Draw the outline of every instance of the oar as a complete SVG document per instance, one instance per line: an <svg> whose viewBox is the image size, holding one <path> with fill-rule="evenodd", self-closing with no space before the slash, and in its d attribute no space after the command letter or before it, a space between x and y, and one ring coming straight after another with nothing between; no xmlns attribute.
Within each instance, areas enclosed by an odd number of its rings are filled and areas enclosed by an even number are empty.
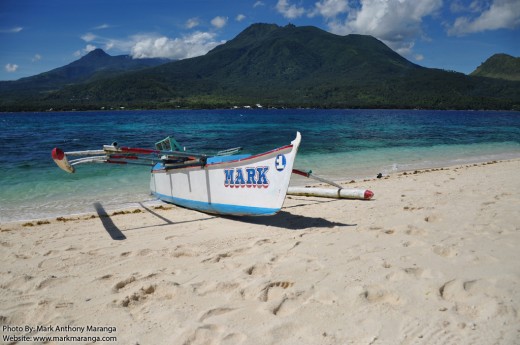
<svg viewBox="0 0 520 345"><path fill-rule="evenodd" d="M310 170L307 172L301 170L295 169L294 170L293 168L292 173L309 178L314 179L318 181L326 183L336 187L340 189L342 189L344 188L340 185L330 180L324 179L324 178L313 175L312 170Z"/></svg>

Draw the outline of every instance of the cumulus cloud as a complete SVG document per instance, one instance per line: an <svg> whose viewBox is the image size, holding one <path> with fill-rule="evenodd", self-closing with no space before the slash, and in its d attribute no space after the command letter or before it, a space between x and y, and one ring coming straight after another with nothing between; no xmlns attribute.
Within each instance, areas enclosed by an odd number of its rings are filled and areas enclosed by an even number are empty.
<svg viewBox="0 0 520 345"><path fill-rule="evenodd" d="M98 47L102 47L106 51L113 49L124 51L129 51L133 44L132 40L126 39L115 39L107 37L100 36L89 32L81 36L80 38L87 43L87 46L84 48L75 52L73 56L77 57L81 56Z"/></svg>
<svg viewBox="0 0 520 345"><path fill-rule="evenodd" d="M348 10L346 6L346 1L334 0L322 0L316 4L315 11L327 18L327 24L330 30L334 33L343 35L352 33L365 34L371 35L383 41L398 53L406 55L411 53L415 40L423 36L422 22L425 17L434 15L442 8L442 0L360 0L359 4L352 4ZM341 17L337 15L347 13Z"/></svg>
<svg viewBox="0 0 520 345"><path fill-rule="evenodd" d="M83 48L73 53L77 58L101 46L105 51L114 50L124 52L128 52L134 58L158 58L181 59L203 55L215 47L225 42L216 40L217 33L211 31L207 32L196 31L186 35L174 38L154 33L146 33L134 35L124 39L115 39L96 35L88 33L80 37L88 44ZM218 19L212 24L217 25L225 25L227 18L217 17ZM194 25L198 18L192 18L185 23Z"/></svg>
<svg viewBox="0 0 520 345"><path fill-rule="evenodd" d="M110 40L106 42L105 41L104 47L103 49L107 51L108 50L109 50L113 49L116 45L116 44L114 40Z"/></svg>
<svg viewBox="0 0 520 345"><path fill-rule="evenodd" d="M94 41L97 37L97 36L91 33L87 33L83 35L82 34L81 39L84 40L86 42L90 42Z"/></svg>
<svg viewBox="0 0 520 345"><path fill-rule="evenodd" d="M75 51L73 54L74 57L81 57L81 56L90 52L96 49L97 49L97 47L91 44L87 44L83 49Z"/></svg>
<svg viewBox="0 0 520 345"><path fill-rule="evenodd" d="M36 62L41 60L42 58L43 57L39 54L35 54L33 58L32 57L32 62Z"/></svg>
<svg viewBox="0 0 520 345"><path fill-rule="evenodd" d="M512 29L520 25L520 1L516 0L493 0L495 1L482 3L481 1L474 1L467 7L458 6L457 8L451 7L452 11L457 12L461 12L465 10L472 13L473 15L462 16L457 18L452 25L448 27L447 31L449 35L458 36L490 30L503 29Z"/></svg>
<svg viewBox="0 0 520 345"><path fill-rule="evenodd" d="M265 6L265 3L262 1L257 1L253 4L253 8L259 7L261 6Z"/></svg>
<svg viewBox="0 0 520 345"><path fill-rule="evenodd" d="M17 64L13 64L9 63L5 65L5 71L9 73L11 73L16 72L19 67Z"/></svg>
<svg viewBox="0 0 520 345"><path fill-rule="evenodd" d="M297 5L291 5L288 0L278 0L277 4L276 5L276 10L286 18L291 19L297 18L302 16L306 12L305 8L296 6Z"/></svg>
<svg viewBox="0 0 520 345"><path fill-rule="evenodd" d="M187 29L191 29L199 25L200 23L199 19L196 17L188 19L185 25L185 26Z"/></svg>
<svg viewBox="0 0 520 345"><path fill-rule="evenodd" d="M416 54L414 57L414 58L416 61L420 61L424 60L424 56L421 54Z"/></svg>
<svg viewBox="0 0 520 345"><path fill-rule="evenodd" d="M89 44L84 48L84 52L88 53L89 52L93 51L93 50L97 49L97 47L91 44Z"/></svg>
<svg viewBox="0 0 520 345"><path fill-rule="evenodd" d="M219 29L224 27L227 23L228 18L226 17L217 16L211 20L211 23L214 27Z"/></svg>
<svg viewBox="0 0 520 345"><path fill-rule="evenodd" d="M487 8L489 8L489 0L473 0L468 5L467 0L455 0L450 3L450 9L453 13L464 12L481 12L485 10Z"/></svg>
<svg viewBox="0 0 520 345"><path fill-rule="evenodd" d="M405 55L411 54L416 40L420 38L426 38L422 28L422 24L425 17L437 15L443 4L443 0L320 0L314 3L313 8L307 9L290 4L288 0L278 0L276 8L284 17L291 19L299 17L305 14L310 17L322 16L330 32L341 35L354 33L371 35L381 40L399 53Z"/></svg>
<svg viewBox="0 0 520 345"><path fill-rule="evenodd" d="M218 45L225 42L216 42L214 33L204 32L196 32L189 35L174 39L163 36L156 36L140 35L132 37L134 42L131 51L132 58L159 58L182 59L203 55Z"/></svg>
<svg viewBox="0 0 520 345"><path fill-rule="evenodd" d="M235 19L238 23L239 22L243 21L246 17L245 15L241 14L240 14L236 16Z"/></svg>
<svg viewBox="0 0 520 345"><path fill-rule="evenodd" d="M312 17L319 15L323 16L325 18L332 18L337 16L343 13L347 13L349 10L349 5L347 0L322 0L315 3L315 9L309 13L309 16Z"/></svg>

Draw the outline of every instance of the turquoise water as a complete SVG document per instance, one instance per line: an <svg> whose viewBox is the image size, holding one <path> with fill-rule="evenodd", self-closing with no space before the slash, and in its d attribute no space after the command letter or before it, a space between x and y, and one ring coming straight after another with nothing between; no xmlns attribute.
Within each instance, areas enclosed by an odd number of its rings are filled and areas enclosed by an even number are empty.
<svg viewBox="0 0 520 345"><path fill-rule="evenodd" d="M0 222L50 217L94 211L93 203L101 202L106 209L122 207L152 200L148 188L149 168L108 165L81 165L76 174L68 174L57 168L51 158L50 151L57 146L68 151L100 148L115 141L125 146L152 147L155 142L171 134L190 151L209 153L241 145L247 153L258 153L288 144L299 130L302 135L302 142L296 163L298 169L312 169L315 174L341 181L374 176L378 173L391 174L398 171L520 157L520 113L507 112L377 110L208 110L186 111L140 111L0 114ZM297 177L293 183L301 184L307 182Z"/></svg>

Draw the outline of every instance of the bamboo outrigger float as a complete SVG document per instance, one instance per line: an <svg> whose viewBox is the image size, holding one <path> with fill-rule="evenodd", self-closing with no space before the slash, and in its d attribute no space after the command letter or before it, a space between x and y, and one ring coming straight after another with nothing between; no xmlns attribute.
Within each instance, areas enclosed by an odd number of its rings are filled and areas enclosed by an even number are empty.
<svg viewBox="0 0 520 345"><path fill-rule="evenodd" d="M235 148L219 152L213 155L186 152L174 139L169 137L157 143L155 149L121 147L116 144L102 146L103 150L94 150L65 152L58 148L53 149L52 158L60 168L69 173L74 173L77 165L91 163L128 164L151 166L150 190L152 194L161 200L194 210L224 215L273 215L281 209L287 193L292 172L330 183L342 189L339 185L293 168L294 162L302 137L298 131L295 139L288 145L255 155L238 154L241 148ZM365 194L363 198L368 200L373 194ZM68 157L79 157L69 161ZM341 193L336 192L336 197L340 197Z"/></svg>

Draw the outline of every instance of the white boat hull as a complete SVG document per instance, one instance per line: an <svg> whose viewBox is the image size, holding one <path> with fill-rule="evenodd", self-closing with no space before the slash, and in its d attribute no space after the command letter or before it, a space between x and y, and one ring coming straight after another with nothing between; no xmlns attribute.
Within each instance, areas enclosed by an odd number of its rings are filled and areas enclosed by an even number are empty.
<svg viewBox="0 0 520 345"><path fill-rule="evenodd" d="M239 159L225 158L208 159L207 164L202 167L186 167L174 169L165 169L161 162L152 169L150 188L153 195L164 201L188 208L210 213L226 215L272 215L278 212L283 205L289 184L294 162L301 139L299 132L296 139L289 145L261 154Z"/></svg>

